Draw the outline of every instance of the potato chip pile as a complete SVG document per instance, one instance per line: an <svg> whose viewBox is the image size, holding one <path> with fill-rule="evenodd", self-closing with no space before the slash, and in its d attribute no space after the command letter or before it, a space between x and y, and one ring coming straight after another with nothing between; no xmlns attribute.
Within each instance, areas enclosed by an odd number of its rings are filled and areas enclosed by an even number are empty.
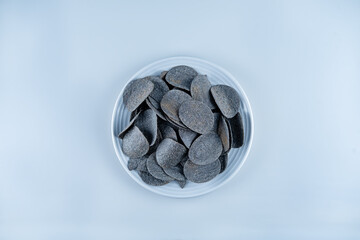
<svg viewBox="0 0 360 240"><path fill-rule="evenodd" d="M238 148L242 146L244 141L244 132L242 118L238 111L241 103L239 94L232 87L225 85L212 85L207 76L199 74L192 67L181 65L172 68L168 71L164 71L158 76L149 76L131 81L124 89L123 98L124 105L131 113L129 125L118 135L122 140L122 152L129 157L128 164L128 170L136 170L143 181L151 186L161 186L175 180L182 189L188 180L195 183L203 183L209 181L227 169L228 155L231 148Z"/></svg>

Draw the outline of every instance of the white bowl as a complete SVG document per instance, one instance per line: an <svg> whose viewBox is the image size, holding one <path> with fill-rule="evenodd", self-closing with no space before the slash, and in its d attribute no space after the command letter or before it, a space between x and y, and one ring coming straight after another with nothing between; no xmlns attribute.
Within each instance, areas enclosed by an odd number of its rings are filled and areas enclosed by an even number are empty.
<svg viewBox="0 0 360 240"><path fill-rule="evenodd" d="M253 135L253 120L252 113L249 101L245 93L236 79L228 72L222 68L212 63L201 59L190 57L171 57L151 63L143 68L135 74L126 82L117 99L113 112L111 133L115 150L119 160L127 173L139 184L143 187L155 193L169 197L180 198L186 198L198 196L208 193L222 186L237 174L246 159L251 147ZM128 157L122 152L121 145L121 140L116 136L129 124L130 112L124 107L122 96L125 87L131 80L151 75L158 75L163 71L167 70L178 65L187 65L193 68L201 74L206 74L213 85L218 84L225 84L230 86L237 90L240 96L241 100L240 112L243 120L244 130L245 135L244 144L241 148L235 149L231 149L228 156L228 165L224 172L217 176L209 182L197 184L188 181L184 189L180 188L177 183L173 182L163 186L150 186L143 182L136 171L129 171L127 167Z"/></svg>

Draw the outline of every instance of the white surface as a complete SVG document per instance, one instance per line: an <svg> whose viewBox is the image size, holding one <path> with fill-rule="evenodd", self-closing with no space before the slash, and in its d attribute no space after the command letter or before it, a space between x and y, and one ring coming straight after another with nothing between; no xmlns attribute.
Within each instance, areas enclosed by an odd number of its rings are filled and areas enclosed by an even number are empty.
<svg viewBox="0 0 360 240"><path fill-rule="evenodd" d="M237 174L244 163L250 151L252 142L254 128L251 107L248 98L236 79L231 74L221 67L207 61L201 59L190 57L180 57L179 56L159 60L145 66L136 73L126 82L125 86L131 81L139 78L154 75L160 75L162 71L170 69L175 66L184 65L190 66L196 70L199 74L206 74L209 80L213 85L222 84L233 87L238 93L241 100L239 110L241 115L244 128L244 145L240 148L232 149L228 155L228 163L225 171L217 176L209 182L198 184L187 181L185 188L180 189L178 184L174 181L163 186L151 186L143 182L136 171L129 171L127 167L128 157L122 151L121 142L118 136L128 125L130 117L130 113L125 107L123 103L123 95L124 87L121 91L116 102L112 118L112 125L111 132L115 150L120 162L130 176L139 184L145 188L155 193L170 197L183 198L196 197L208 193L217 189L229 181Z"/></svg>
<svg viewBox="0 0 360 240"><path fill-rule="evenodd" d="M66 1L60 2L0 1L0 239L244 239L360 239L360 56L360 7L358 1L206 1L132 1L124 2L106 1L96 2ZM141 67L156 60L176 55L188 55L202 58L223 66L239 80L251 102L256 126L253 145L249 157L238 175L222 188L201 197L190 199L175 199L159 196L144 189L131 179L122 168L114 152L109 132L113 105L126 80Z"/></svg>

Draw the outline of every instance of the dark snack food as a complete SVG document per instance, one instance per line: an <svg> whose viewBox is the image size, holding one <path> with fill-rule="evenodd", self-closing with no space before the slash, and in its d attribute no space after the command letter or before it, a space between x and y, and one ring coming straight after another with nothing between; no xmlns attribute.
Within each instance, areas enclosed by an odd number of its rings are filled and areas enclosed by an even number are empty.
<svg viewBox="0 0 360 240"><path fill-rule="evenodd" d="M223 149L221 140L219 136L215 133L209 133L207 134L199 136L195 141L194 141L189 150L188 156L191 161L196 164L200 165L204 165L209 164L217 160L221 154Z"/></svg>
<svg viewBox="0 0 360 240"><path fill-rule="evenodd" d="M201 183L209 181L215 177L219 174L221 169L221 165L219 160L218 160L206 165L197 165L190 161L187 161L184 166L184 173L186 178L191 181L197 183Z"/></svg>
<svg viewBox="0 0 360 240"><path fill-rule="evenodd" d="M209 132L214 124L214 117L212 112L210 108L202 102L194 100L191 100L183 102L178 111L180 120L184 123L184 125L195 132L202 134Z"/></svg>
<svg viewBox="0 0 360 240"><path fill-rule="evenodd" d="M212 97L210 92L211 86L211 84L206 75L199 75L194 78L194 79L191 84L190 92L193 99L200 101L204 103L211 109L216 109L216 105L213 98Z"/></svg>
<svg viewBox="0 0 360 240"><path fill-rule="evenodd" d="M197 73L193 68L187 66L181 65L182 66L177 66L170 69L167 73L165 77L166 81L171 85L175 87L189 91L190 91L190 87L193 80L198 74Z"/></svg>
<svg viewBox="0 0 360 240"><path fill-rule="evenodd" d="M124 89L123 102L125 106L131 112L130 123L117 135L122 141L122 152L129 157L127 166L130 171L136 170L143 182L152 186L161 186L174 181L183 189L189 180L194 183L202 183L207 182L226 170L228 163L228 152L233 148L240 148L244 142L244 131L242 119L239 112L240 104L240 97L234 88L224 85L218 85L212 86L207 76L198 74L193 68L184 65L172 67L169 71L164 71L158 76L149 76L131 81Z"/></svg>
<svg viewBox="0 0 360 240"><path fill-rule="evenodd" d="M132 81L128 84L124 90L123 97L123 101L125 105L129 111L134 111L150 94L153 90L154 88L154 84L146 78L141 78L143 79L137 79Z"/></svg>
<svg viewBox="0 0 360 240"><path fill-rule="evenodd" d="M211 87L211 92L214 99L218 107L222 113L225 117L230 118L234 117L236 113L237 113L240 106L240 97L236 90L229 86L225 85L216 85Z"/></svg>

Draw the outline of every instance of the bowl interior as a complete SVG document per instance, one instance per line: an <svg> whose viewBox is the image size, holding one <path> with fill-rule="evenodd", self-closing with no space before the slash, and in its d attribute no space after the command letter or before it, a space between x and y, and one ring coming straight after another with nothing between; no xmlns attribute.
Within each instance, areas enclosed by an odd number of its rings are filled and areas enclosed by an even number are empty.
<svg viewBox="0 0 360 240"><path fill-rule="evenodd" d="M155 62L145 67L136 73L124 86L115 104L112 121L112 135L114 147L119 160L127 173L138 183L145 188L151 191L168 197L185 198L197 196L210 192L220 187L232 178L239 170L245 161L251 147L253 132L253 122L251 108L248 99L237 80L229 73L220 67L204 60L190 57L172 57ZM237 90L240 96L241 100L240 112L243 120L245 137L243 147L236 149L231 149L228 156L228 164L227 169L212 180L208 182L199 184L193 183L188 181L184 189L181 189L176 182L172 182L166 185L158 187L154 186L150 186L144 183L139 176L136 171L128 171L127 166L128 157L124 155L121 149L121 140L116 136L129 124L130 113L124 106L122 97L123 91L128 82L134 79L151 75L159 75L163 71L168 70L177 65L187 65L193 68L201 74L206 74L209 80L213 85L218 84L225 84L230 86Z"/></svg>

